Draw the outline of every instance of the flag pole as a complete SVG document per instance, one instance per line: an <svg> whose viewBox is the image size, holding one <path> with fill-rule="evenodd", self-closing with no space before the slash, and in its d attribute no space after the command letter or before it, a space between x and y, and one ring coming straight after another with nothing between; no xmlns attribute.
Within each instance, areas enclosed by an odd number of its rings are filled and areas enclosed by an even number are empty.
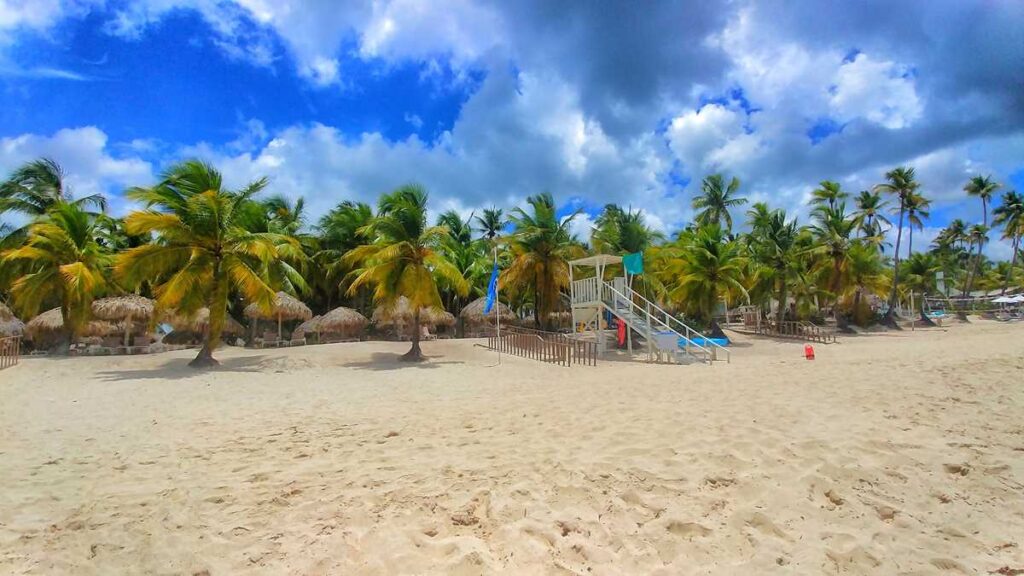
<svg viewBox="0 0 1024 576"><path fill-rule="evenodd" d="M498 293L497 280L495 283L495 306L494 304L496 323L496 332L498 344L497 350L498 352L498 365L501 365L501 352L500 329L500 300L498 297ZM497 269L497 243L495 243L493 247L493 256L495 269Z"/></svg>

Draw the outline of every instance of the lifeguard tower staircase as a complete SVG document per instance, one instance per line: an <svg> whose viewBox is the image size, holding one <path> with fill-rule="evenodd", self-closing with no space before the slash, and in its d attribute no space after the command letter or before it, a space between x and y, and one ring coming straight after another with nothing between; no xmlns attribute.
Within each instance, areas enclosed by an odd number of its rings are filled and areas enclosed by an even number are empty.
<svg viewBox="0 0 1024 576"><path fill-rule="evenodd" d="M715 361L730 361L729 350L706 337L633 290L628 275L614 277L609 281L604 280L606 269L622 263L622 257L609 255L597 255L569 262L571 304L573 329L577 337L591 332L598 345L598 352L607 351L604 323L607 313L625 324L628 330L639 334L645 341L649 361L670 361L684 363L694 360L709 364ZM594 275L576 280L577 270L594 269ZM632 355L634 338L626 337L627 349Z"/></svg>

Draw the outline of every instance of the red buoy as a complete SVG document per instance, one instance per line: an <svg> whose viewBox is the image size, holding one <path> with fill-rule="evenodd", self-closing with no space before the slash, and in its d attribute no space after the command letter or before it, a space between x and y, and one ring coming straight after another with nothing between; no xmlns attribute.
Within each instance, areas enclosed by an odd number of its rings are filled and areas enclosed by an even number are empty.
<svg viewBox="0 0 1024 576"><path fill-rule="evenodd" d="M808 360L814 360L815 356L813 346L807 343L804 348L805 358Z"/></svg>

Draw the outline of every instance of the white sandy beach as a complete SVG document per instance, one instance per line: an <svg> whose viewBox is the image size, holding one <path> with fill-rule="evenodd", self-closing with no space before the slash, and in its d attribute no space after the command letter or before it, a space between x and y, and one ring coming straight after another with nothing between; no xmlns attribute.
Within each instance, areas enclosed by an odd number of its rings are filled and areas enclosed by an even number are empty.
<svg viewBox="0 0 1024 576"><path fill-rule="evenodd" d="M801 343L739 338L731 364L676 366L604 361L597 367L556 367L507 356L500 367L490 367L496 356L467 341L427 342L428 363L412 367L393 360L408 344L372 342L274 350L221 350L222 369L204 374L185 367L193 352L131 357L59 359L31 358L0 376L0 573L9 574L693 574L982 574L1024 566L1024 326L979 321L938 330L842 338L838 344L816 346L817 361L803 360Z"/></svg>

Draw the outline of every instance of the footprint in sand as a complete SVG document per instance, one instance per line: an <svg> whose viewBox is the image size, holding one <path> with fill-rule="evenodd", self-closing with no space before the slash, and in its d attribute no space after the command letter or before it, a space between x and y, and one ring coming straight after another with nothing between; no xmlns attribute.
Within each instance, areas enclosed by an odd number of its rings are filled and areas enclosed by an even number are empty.
<svg viewBox="0 0 1024 576"><path fill-rule="evenodd" d="M698 523L691 522L671 521L666 525L666 530L673 535L691 540L696 537L707 537L711 532L711 530Z"/></svg>
<svg viewBox="0 0 1024 576"><path fill-rule="evenodd" d="M956 463L952 464L944 464L943 467L946 472L953 475L967 476L971 469L969 465L965 464L959 464Z"/></svg>

